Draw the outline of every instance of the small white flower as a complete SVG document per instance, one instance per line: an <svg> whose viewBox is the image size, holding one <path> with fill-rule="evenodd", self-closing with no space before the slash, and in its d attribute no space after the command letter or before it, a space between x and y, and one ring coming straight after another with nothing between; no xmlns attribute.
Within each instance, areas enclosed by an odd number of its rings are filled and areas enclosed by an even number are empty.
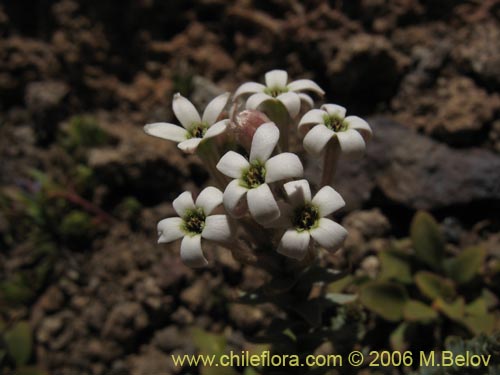
<svg viewBox="0 0 500 375"><path fill-rule="evenodd" d="M240 201L246 195L248 208L253 218L260 224L264 224L276 219L280 215L280 211L272 192L268 184L281 180L303 176L303 167L297 155L290 153L282 153L270 158L273 151L279 139L279 131L274 123L270 122L261 125L256 131L252 140L249 160L234 151L227 152L219 161L217 168L221 173L235 179L229 183L224 192L223 202L226 210L234 216L240 216L241 212L238 211Z"/></svg>
<svg viewBox="0 0 500 375"><path fill-rule="evenodd" d="M225 93L218 96L211 101L205 109L201 118L195 106L187 99L178 93L174 95L173 104L173 112L183 127L169 123L153 123L144 126L144 130L147 134L172 141L179 142L178 147L185 152L190 153L194 153L201 142L206 139L211 138L223 133L226 129L229 123L227 119L216 122L227 103L231 93Z"/></svg>
<svg viewBox="0 0 500 375"><path fill-rule="evenodd" d="M287 72L282 70L273 70L265 74L265 81L266 85L254 82L243 83L236 91L234 95L235 99L244 94L253 94L246 100L246 109L257 109L263 103L268 100L279 100L286 108L292 119L300 112L301 99L313 107L313 101L310 96L299 92L308 90L315 92L320 95L324 95L324 91L312 80L304 79L297 80L287 84L288 78Z"/></svg>
<svg viewBox="0 0 500 375"><path fill-rule="evenodd" d="M309 184L307 180L299 180L283 184L290 205L286 209L282 209L282 216L271 226L275 227L283 227L287 228L279 243L277 251L282 254L295 259L301 260L306 256L311 242L311 238L322 247L332 251L338 249L344 241L347 235L347 231L340 225L326 217L346 205L343 199L331 186L325 186L318 191L315 196L311 198L311 192Z"/></svg>
<svg viewBox="0 0 500 375"><path fill-rule="evenodd" d="M222 203L223 193L218 189L214 187L208 187L201 191L195 203L190 192L185 192L173 201L173 206L176 212L180 217L167 218L160 221L157 226L159 238L157 243L167 243L182 238L180 253L181 258L186 265L193 267L199 267L204 266L208 263L202 252L201 239L219 242L226 242L230 240L232 236L232 232L229 218L225 215L210 215L214 209Z"/></svg>
<svg viewBox="0 0 500 375"><path fill-rule="evenodd" d="M320 109L313 109L306 113L299 122L298 128L302 131L306 129L310 129L303 140L303 144L306 151L313 155L317 156L321 154L330 140L335 137L343 154L349 157L355 158L363 155L366 147L366 142L370 139L372 132L368 123L364 120L356 116L351 116L345 117L346 109L338 105L332 104L323 104Z"/></svg>

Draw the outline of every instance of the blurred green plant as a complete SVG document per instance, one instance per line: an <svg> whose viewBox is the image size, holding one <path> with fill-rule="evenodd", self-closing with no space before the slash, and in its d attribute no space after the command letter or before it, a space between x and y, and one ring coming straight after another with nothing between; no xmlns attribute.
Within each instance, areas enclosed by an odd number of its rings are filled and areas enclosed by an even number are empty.
<svg viewBox="0 0 500 375"><path fill-rule="evenodd" d="M59 135L59 142L63 148L69 152L73 152L78 149L103 146L109 144L112 140L109 134L102 129L95 117L87 115L78 115L80 116L75 116L70 119L68 127Z"/></svg>

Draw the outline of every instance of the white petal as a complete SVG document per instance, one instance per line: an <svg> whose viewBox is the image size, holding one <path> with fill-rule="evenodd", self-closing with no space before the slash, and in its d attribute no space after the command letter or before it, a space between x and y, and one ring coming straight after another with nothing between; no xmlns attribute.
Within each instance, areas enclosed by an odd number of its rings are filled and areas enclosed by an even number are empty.
<svg viewBox="0 0 500 375"><path fill-rule="evenodd" d="M265 164L266 171L265 182L270 183L285 179L302 177L304 172L302 164L298 156L292 153L281 153L269 159Z"/></svg>
<svg viewBox="0 0 500 375"><path fill-rule="evenodd" d="M370 139L372 135L372 131L371 128L367 122L361 118L356 116L349 116L345 118L345 122L348 124L349 128L354 129L360 132L366 142Z"/></svg>
<svg viewBox="0 0 500 375"><path fill-rule="evenodd" d="M298 232L294 229L288 229L285 233L281 239L277 249L278 252L284 255L298 260L302 260L307 254L308 248L310 241L310 235L308 231Z"/></svg>
<svg viewBox="0 0 500 375"><path fill-rule="evenodd" d="M312 98L309 95L301 93L298 93L299 99L300 97L301 102L305 102L308 106L312 108L314 106L314 102Z"/></svg>
<svg viewBox="0 0 500 375"><path fill-rule="evenodd" d="M205 109L202 117L202 121L208 123L206 124L211 125L215 123L227 104L230 95L229 91L225 93L218 96L208 103L207 107Z"/></svg>
<svg viewBox="0 0 500 375"><path fill-rule="evenodd" d="M348 129L347 131L336 133L342 152L342 154L350 158L358 158L363 156L366 146L365 142L363 138L359 132L353 129Z"/></svg>
<svg viewBox="0 0 500 375"><path fill-rule="evenodd" d="M218 122L209 127L207 131L204 136L204 138L211 138L219 135L225 132L228 126L229 122L230 121L226 119Z"/></svg>
<svg viewBox="0 0 500 375"><path fill-rule="evenodd" d="M303 179L289 182L283 185L286 194L290 202L293 207L299 206L311 201L311 192L308 180Z"/></svg>
<svg viewBox="0 0 500 375"><path fill-rule="evenodd" d="M339 105L333 104L325 104L321 106L321 109L325 110L329 115L333 116L337 116L343 119L344 119L346 112L346 108L343 107Z"/></svg>
<svg viewBox="0 0 500 375"><path fill-rule="evenodd" d="M281 101L286 108L291 118L293 118L297 116L300 110L301 100L300 102L300 97L294 92L288 92L281 94L276 97L277 100Z"/></svg>
<svg viewBox="0 0 500 375"><path fill-rule="evenodd" d="M240 178L244 169L248 168L250 165L248 161L240 154L233 151L229 151L223 155L216 166L217 170L218 170L225 175L232 178Z"/></svg>
<svg viewBox="0 0 500 375"><path fill-rule="evenodd" d="M312 199L312 203L318 207L320 216L324 217L345 206L345 202L339 193L330 186L325 186L320 189Z"/></svg>
<svg viewBox="0 0 500 375"><path fill-rule="evenodd" d="M187 191L181 194L172 202L173 206L174 209L179 216L183 217L188 209L189 210L195 209L195 205L192 197L192 193Z"/></svg>
<svg viewBox="0 0 500 375"><path fill-rule="evenodd" d="M311 154L315 156L319 156L324 149L326 145L330 140L335 133L324 125L320 124L321 125L314 126L305 136L303 141L303 145L306 151Z"/></svg>
<svg viewBox="0 0 500 375"><path fill-rule="evenodd" d="M253 137L251 147L249 160L252 162L256 160L261 160L259 161L264 162L269 158L273 151L279 139L280 133L278 127L274 123L270 122L261 125L256 131Z"/></svg>
<svg viewBox="0 0 500 375"><path fill-rule="evenodd" d="M286 71L282 70L274 70L267 72L265 75L265 82L267 87L270 88L285 88L287 85L288 75Z"/></svg>
<svg viewBox="0 0 500 375"><path fill-rule="evenodd" d="M315 83L314 81L306 79L302 79L291 82L287 85L288 89L292 91L300 91L307 90L315 92L320 95L324 95L325 94L324 90L322 90L320 86Z"/></svg>
<svg viewBox="0 0 500 375"><path fill-rule="evenodd" d="M244 212L239 212L238 208L239 208L242 199L247 192L249 190L241 186L239 180L235 179L227 185L223 195L223 203L226 210L228 212L233 216L238 217L244 214Z"/></svg>
<svg viewBox="0 0 500 375"><path fill-rule="evenodd" d="M181 228L183 223L182 219L178 217L171 217L173 218L162 219L157 225L157 229L159 238L158 239L158 243L166 243L174 241L184 236L184 233Z"/></svg>
<svg viewBox="0 0 500 375"><path fill-rule="evenodd" d="M261 84L254 82L249 82L245 83L240 86L239 87L234 94L234 99L235 99L242 95L252 93L262 92L265 88L265 86Z"/></svg>
<svg viewBox="0 0 500 375"><path fill-rule="evenodd" d="M187 131L183 128L179 126L173 124L167 123L151 123L153 124L148 124L144 126L144 131L148 134L156 137L173 141L177 142L181 142L187 139Z"/></svg>
<svg viewBox="0 0 500 375"><path fill-rule="evenodd" d="M216 207L222 204L223 198L223 193L218 189L214 187L210 186L202 190L198 196L195 203L196 206L203 208L205 215L209 215Z"/></svg>
<svg viewBox="0 0 500 375"><path fill-rule="evenodd" d="M320 124L324 124L325 118L328 115L327 112L320 109L313 109L304 114L304 115L301 119L298 125L299 129L300 128L305 125Z"/></svg>
<svg viewBox="0 0 500 375"><path fill-rule="evenodd" d="M271 190L267 184L263 184L258 187L253 189L248 190L247 195L248 208L253 218L260 224L265 224L277 219L280 215L279 207L278 206Z"/></svg>
<svg viewBox="0 0 500 375"><path fill-rule="evenodd" d="M182 260L187 266L194 267L201 267L205 266L209 263L204 256L201 247L201 238L200 234L195 236L185 236L181 242L181 246L180 255Z"/></svg>
<svg viewBox="0 0 500 375"><path fill-rule="evenodd" d="M193 138L186 140L178 144L178 148L187 153L191 154L195 152L200 143L203 139L201 138Z"/></svg>
<svg viewBox="0 0 500 375"><path fill-rule="evenodd" d="M230 222L228 216L224 215L212 215L207 217L205 222L205 226L201 234L202 237L208 240L220 242L226 242L230 240L232 236L232 231Z"/></svg>
<svg viewBox="0 0 500 375"><path fill-rule="evenodd" d="M318 227L310 231L311 235L316 242L321 246L326 249L331 250L336 250L342 245L344 241L347 236L347 232L342 226L335 222L329 219L320 218Z"/></svg>
<svg viewBox="0 0 500 375"><path fill-rule="evenodd" d="M247 99L246 104L246 109L251 109L255 110L264 102L268 100L274 100L274 98L269 95L262 93L257 93L252 95Z"/></svg>
<svg viewBox="0 0 500 375"><path fill-rule="evenodd" d="M178 93L174 95L173 104L173 109L174 113L177 118L181 123L183 127L188 128L194 123L200 123L201 119L197 110L191 102L187 99Z"/></svg>

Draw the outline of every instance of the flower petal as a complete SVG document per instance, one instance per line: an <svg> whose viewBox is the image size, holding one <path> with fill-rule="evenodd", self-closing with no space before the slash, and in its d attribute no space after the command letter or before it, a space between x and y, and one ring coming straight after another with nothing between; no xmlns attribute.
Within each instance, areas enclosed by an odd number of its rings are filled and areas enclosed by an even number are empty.
<svg viewBox="0 0 500 375"><path fill-rule="evenodd" d="M289 182L283 185L286 194L292 206L295 207L311 201L311 192L308 180L303 179Z"/></svg>
<svg viewBox="0 0 500 375"><path fill-rule="evenodd" d="M330 140L335 133L324 125L320 124L321 125L314 126L305 136L303 141L303 145L306 151L311 154L315 156L319 156L324 149L326 145Z"/></svg>
<svg viewBox="0 0 500 375"><path fill-rule="evenodd" d="M179 217L174 217L170 218L166 218L157 223L157 229L159 238L158 239L158 243L166 243L174 241L184 236L184 233L181 228L182 228L183 220Z"/></svg>
<svg viewBox="0 0 500 375"><path fill-rule="evenodd" d="M248 190L247 195L248 208L252 216L258 223L263 225L277 219L280 215L279 207L278 206L271 190L267 184L263 184L256 188Z"/></svg>
<svg viewBox="0 0 500 375"><path fill-rule="evenodd" d="M298 232L294 229L288 229L285 233L281 239L277 249L279 253L284 255L298 260L302 260L306 256L308 249L310 241L310 235L308 231Z"/></svg>
<svg viewBox="0 0 500 375"><path fill-rule="evenodd" d="M195 203L196 206L203 208L205 215L209 215L216 207L222 204L223 198L223 193L218 189L214 187L210 186L202 190L198 196Z"/></svg>
<svg viewBox="0 0 500 375"><path fill-rule="evenodd" d="M308 95L303 93L297 93L301 101L301 102L305 102L310 108L314 107L314 102L312 98Z"/></svg>
<svg viewBox="0 0 500 375"><path fill-rule="evenodd" d="M318 244L324 248L332 251L338 249L343 243L347 236L347 232L342 226L335 222L329 219L325 218L320 218L318 227L310 231L312 237Z"/></svg>
<svg viewBox="0 0 500 375"><path fill-rule="evenodd" d="M367 122L361 118L356 116L349 116L345 118L345 121L348 125L350 129L354 129L358 131L363 137L366 143L372 136L372 132L371 128Z"/></svg>
<svg viewBox="0 0 500 375"><path fill-rule="evenodd" d="M324 217L345 206L345 202L339 193L330 186L325 186L319 190L312 199L312 203L316 205L319 209L320 217Z"/></svg>
<svg viewBox="0 0 500 375"><path fill-rule="evenodd" d="M220 95L216 97L211 101L207 105L202 116L202 121L205 122L209 125L211 125L215 123L220 115L224 109L230 97L230 92L225 93Z"/></svg>
<svg viewBox="0 0 500 375"><path fill-rule="evenodd" d="M227 242L231 239L232 235L232 230L231 225L229 219L227 215L212 215L207 217L205 222L205 226L201 234L202 237L208 240L219 242Z"/></svg>
<svg viewBox="0 0 500 375"><path fill-rule="evenodd" d="M304 115L301 119L298 125L299 130L302 126L306 125L319 124L324 124L325 118L328 115L326 111L319 109L313 109L304 114Z"/></svg>
<svg viewBox="0 0 500 375"><path fill-rule="evenodd" d="M248 168L250 164L242 155L237 153L233 151L229 151L223 155L216 166L217 170L218 170L223 174L229 177L234 178L240 178L244 169Z"/></svg>
<svg viewBox="0 0 500 375"><path fill-rule="evenodd" d="M267 72L265 75L265 82L267 87L270 88L285 88L287 85L288 75L286 71L282 70L274 70Z"/></svg>
<svg viewBox="0 0 500 375"><path fill-rule="evenodd" d="M173 110L175 115L180 122L184 128L189 128L194 123L200 123L201 119L197 110L191 102L179 93L175 93L173 101Z"/></svg>
<svg viewBox="0 0 500 375"><path fill-rule="evenodd" d="M234 99L237 99L239 96L251 93L255 93L262 92L265 88L265 86L259 83L253 82L248 82L246 83L245 83L240 86L239 87L234 94Z"/></svg>
<svg viewBox="0 0 500 375"><path fill-rule="evenodd" d="M230 121L226 119L218 122L209 127L204 136L204 139L209 138L211 138L219 135L225 132L228 126L229 122Z"/></svg>
<svg viewBox="0 0 500 375"><path fill-rule="evenodd" d="M272 153L279 139L280 133L278 127L274 123L270 122L269 123L265 123L258 127L253 137L251 147L249 160L252 162L256 160L263 162L267 161Z"/></svg>
<svg viewBox="0 0 500 375"><path fill-rule="evenodd" d="M329 115L333 116L337 116L343 119L345 116L346 112L346 108L343 107L339 105L333 104L322 104L321 109L325 110Z"/></svg>
<svg viewBox="0 0 500 375"><path fill-rule="evenodd" d="M197 148L202 140L204 140L201 138L193 138L186 140L178 144L178 148L187 153L191 154L195 152L196 152Z"/></svg>
<svg viewBox="0 0 500 375"><path fill-rule="evenodd" d="M274 98L269 95L262 93L257 93L252 95L247 99L246 104L246 109L251 109L255 110L264 102L268 100L274 100Z"/></svg>
<svg viewBox="0 0 500 375"><path fill-rule="evenodd" d="M270 183L285 179L302 177L304 172L302 164L298 156L292 153L281 153L269 159L265 164L266 171L265 182Z"/></svg>
<svg viewBox="0 0 500 375"><path fill-rule="evenodd" d="M179 126L173 124L167 123L151 123L153 124L148 124L144 126L144 130L147 134L152 136L177 142L181 142L187 139L187 131L183 128Z"/></svg>
<svg viewBox="0 0 500 375"><path fill-rule="evenodd" d="M181 243L180 255L182 260L187 266L194 267L201 267L205 266L209 263L204 256L201 247L201 238L200 234L195 236L185 236Z"/></svg>
<svg viewBox="0 0 500 375"><path fill-rule="evenodd" d="M325 94L324 90L322 90L320 86L315 83L314 81L307 79L299 79L288 84L288 89L292 91L301 91L305 90L312 91L320 95L324 95Z"/></svg>
<svg viewBox="0 0 500 375"><path fill-rule="evenodd" d="M366 146L365 142L363 138L359 132L353 129L349 129L347 130L336 134L341 148L342 154L350 158L358 158L363 156Z"/></svg>
<svg viewBox="0 0 500 375"><path fill-rule="evenodd" d="M300 97L294 92L288 92L281 94L276 97L277 100L281 101L286 108L291 118L293 118L297 116L300 110L301 100L300 102Z"/></svg>
<svg viewBox="0 0 500 375"><path fill-rule="evenodd" d="M195 209L195 205L192 197L192 193L188 191L186 191L179 195L172 203L174 209L179 216L182 217L186 214L186 210L188 210Z"/></svg>
<svg viewBox="0 0 500 375"><path fill-rule="evenodd" d="M239 180L235 179L227 185L223 195L223 203L225 208L227 212L229 212L232 216L239 217L245 214L245 212L240 212L239 207L242 199L248 190L240 185Z"/></svg>

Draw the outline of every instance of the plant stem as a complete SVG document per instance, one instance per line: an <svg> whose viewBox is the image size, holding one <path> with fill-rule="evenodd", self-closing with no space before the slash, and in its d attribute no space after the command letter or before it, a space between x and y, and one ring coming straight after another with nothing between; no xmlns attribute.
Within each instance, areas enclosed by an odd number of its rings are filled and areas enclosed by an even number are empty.
<svg viewBox="0 0 500 375"><path fill-rule="evenodd" d="M337 168L337 163L341 153L338 145L329 142L326 147L326 151L325 151L323 167L321 183L321 187L328 185L332 185L334 176Z"/></svg>

